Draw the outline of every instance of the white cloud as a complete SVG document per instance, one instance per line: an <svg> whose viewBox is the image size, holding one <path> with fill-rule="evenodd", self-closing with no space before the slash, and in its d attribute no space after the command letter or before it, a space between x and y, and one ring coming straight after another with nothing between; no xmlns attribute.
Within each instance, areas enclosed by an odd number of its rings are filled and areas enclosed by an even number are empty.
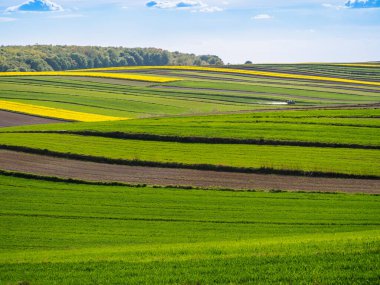
<svg viewBox="0 0 380 285"><path fill-rule="evenodd" d="M6 9L6 12L40 12L59 11L63 11L63 9L60 5L53 2L49 0L30 0L28 1L23 3L19 5L10 7Z"/></svg>
<svg viewBox="0 0 380 285"><path fill-rule="evenodd" d="M273 19L273 16L266 14L259 14L251 18L254 20L268 20Z"/></svg>
<svg viewBox="0 0 380 285"><path fill-rule="evenodd" d="M154 1L154 0L146 3L146 7L150 8L167 9L174 9L189 10L193 12L197 12L210 13L223 11L223 9L219 7L215 6L211 6L208 4L201 1L195 0L176 0Z"/></svg>
<svg viewBox="0 0 380 285"><path fill-rule="evenodd" d="M57 19L68 19L77 18L81 18L85 17L84 15L80 14L62 14L58 15L51 16L48 18Z"/></svg>
<svg viewBox="0 0 380 285"><path fill-rule="evenodd" d="M215 6L211 6L213 7L203 7L199 9L199 12L208 13L220 12L224 10L223 9L219 7Z"/></svg>
<svg viewBox="0 0 380 285"><path fill-rule="evenodd" d="M201 1L186 0L180 1L166 0L168 1L151 1L146 3L146 6L150 8L154 7L155 8L165 9L180 8L189 8L200 7L204 5Z"/></svg>
<svg viewBox="0 0 380 285"><path fill-rule="evenodd" d="M348 8L342 5L336 5L328 3L324 3L321 5L325 8L340 10Z"/></svg>
<svg viewBox="0 0 380 285"><path fill-rule="evenodd" d="M326 8L331 8L335 7L335 6L329 3L323 3L322 6Z"/></svg>
<svg viewBox="0 0 380 285"><path fill-rule="evenodd" d="M5 17L0 17L0 23L8 22L12 22L17 20L15 18Z"/></svg>
<svg viewBox="0 0 380 285"><path fill-rule="evenodd" d="M351 1L347 1L345 5L346 7L358 9L363 8L380 8L380 0L349 0Z"/></svg>

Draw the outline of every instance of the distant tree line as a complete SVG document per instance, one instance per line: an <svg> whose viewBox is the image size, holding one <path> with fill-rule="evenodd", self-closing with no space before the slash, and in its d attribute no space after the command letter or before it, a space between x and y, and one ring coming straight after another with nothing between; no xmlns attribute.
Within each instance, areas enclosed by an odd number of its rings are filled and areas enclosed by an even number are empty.
<svg viewBox="0 0 380 285"><path fill-rule="evenodd" d="M188 54L177 52L170 52L165 50L154 48L134 48L112 47L80 46L62 46L40 45L33 45L31 46L0 46L0 71L54 71L78 69L107 67L128 66L172 65L223 65L223 61L218 57L214 55L203 55L199 56L192 54Z"/></svg>

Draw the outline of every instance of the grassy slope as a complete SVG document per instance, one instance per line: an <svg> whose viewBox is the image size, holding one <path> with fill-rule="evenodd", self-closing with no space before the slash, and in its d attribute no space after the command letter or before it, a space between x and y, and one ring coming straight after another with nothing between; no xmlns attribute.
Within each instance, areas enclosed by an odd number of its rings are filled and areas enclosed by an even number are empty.
<svg viewBox="0 0 380 285"><path fill-rule="evenodd" d="M81 185L47 182L0 176L1 209L0 218L3 229L0 233L0 284L25 280L32 284L157 283L161 284L178 283L182 284L211 283L312 283L316 284L375 283L379 272L379 196L360 195L328 194L221 192Z"/></svg>

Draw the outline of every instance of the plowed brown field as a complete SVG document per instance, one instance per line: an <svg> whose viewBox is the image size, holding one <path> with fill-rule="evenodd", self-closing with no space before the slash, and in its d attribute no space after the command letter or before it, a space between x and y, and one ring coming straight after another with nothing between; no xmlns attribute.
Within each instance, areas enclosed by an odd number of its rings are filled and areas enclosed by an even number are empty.
<svg viewBox="0 0 380 285"><path fill-rule="evenodd" d="M29 125L40 124L57 123L62 122L64 121L60 120L45 118L36 116L32 116L24 114L17 113L1 110L0 111L0 127L7 127L16 126Z"/></svg>

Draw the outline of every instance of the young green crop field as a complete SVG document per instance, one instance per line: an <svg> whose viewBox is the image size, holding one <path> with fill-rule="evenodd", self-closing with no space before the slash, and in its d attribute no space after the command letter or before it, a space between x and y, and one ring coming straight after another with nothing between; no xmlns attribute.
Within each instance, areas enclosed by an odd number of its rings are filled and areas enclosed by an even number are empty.
<svg viewBox="0 0 380 285"><path fill-rule="evenodd" d="M0 76L0 122L0 173L0 284L311 284L378 284L380 271L380 65L355 64L259 65L227 66L220 70L189 67L126 67L83 71L93 76ZM187 184L165 184L157 170L157 184L145 185L144 176L147 169L176 169L180 181L188 179L182 170L211 171L215 176L230 173L265 176L264 180L279 179L286 185L288 176L301 179L332 179L334 185L353 180L358 187L373 187L373 195L340 193L321 193L309 189L305 180L305 189L274 187L244 191L222 187L197 188ZM56 178L36 172L34 161L24 161L27 171L16 171L6 165L6 150L12 150L16 158L23 153L35 154L36 159L45 157L84 162L103 163L96 171L103 172L110 163L114 167L131 166L142 180L140 185L65 179L65 167ZM68 121L29 125L27 115L9 124L6 105L1 102L9 102L9 106L20 106L19 113L59 119L54 113L82 114L88 117L89 122L80 121L75 115ZM151 82L112 78L113 73L130 76L176 78L174 82ZM97 78L97 72L110 74L111 78ZM95 170L78 168L78 174ZM104 121L90 121L94 118L110 118ZM41 113L28 113L28 107ZM312 180L317 188L321 180Z"/></svg>
<svg viewBox="0 0 380 285"><path fill-rule="evenodd" d="M328 284L366 283L373 284L377 283L380 267L379 196L338 194L234 192L106 186L84 185L0 176L2 203L0 214L2 229L0 233L0 283L5 284L14 284L18 281L26 281L32 284L88 284L153 283L157 284L264 283L293 283Z"/></svg>

